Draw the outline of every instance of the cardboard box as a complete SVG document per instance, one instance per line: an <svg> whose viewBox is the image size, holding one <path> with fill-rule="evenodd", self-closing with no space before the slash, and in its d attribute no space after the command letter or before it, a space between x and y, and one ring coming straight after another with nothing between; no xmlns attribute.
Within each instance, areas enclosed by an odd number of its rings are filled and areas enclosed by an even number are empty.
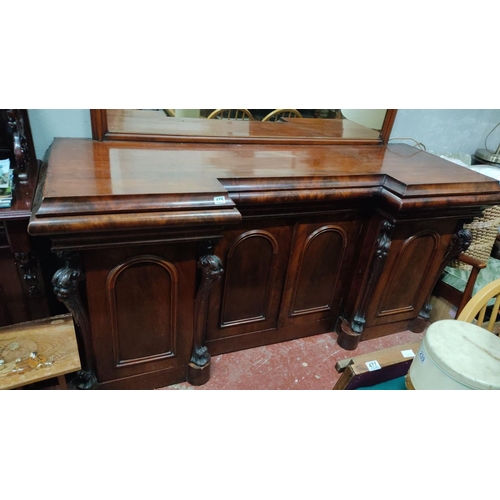
<svg viewBox="0 0 500 500"><path fill-rule="evenodd" d="M432 308L430 315L430 319L431 323L441 320L446 319L455 319L457 310L457 307L454 306L449 302L440 297L431 296L431 300L430 301Z"/></svg>

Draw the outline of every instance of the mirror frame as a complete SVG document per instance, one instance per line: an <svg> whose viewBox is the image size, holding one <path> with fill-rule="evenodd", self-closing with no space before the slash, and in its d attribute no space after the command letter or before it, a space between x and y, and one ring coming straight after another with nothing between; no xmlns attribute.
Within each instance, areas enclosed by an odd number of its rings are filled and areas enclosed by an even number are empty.
<svg viewBox="0 0 500 500"><path fill-rule="evenodd" d="M223 137L203 136L169 135L113 132L108 130L107 109L90 109L92 133L92 139L99 141L115 140L124 141L178 142L189 143L243 143L264 144L329 145L347 144L366 145L387 145L397 113L397 109L388 109L378 139L335 138L315 137L310 138L300 137L269 137L261 138L255 137L251 138L233 137Z"/></svg>

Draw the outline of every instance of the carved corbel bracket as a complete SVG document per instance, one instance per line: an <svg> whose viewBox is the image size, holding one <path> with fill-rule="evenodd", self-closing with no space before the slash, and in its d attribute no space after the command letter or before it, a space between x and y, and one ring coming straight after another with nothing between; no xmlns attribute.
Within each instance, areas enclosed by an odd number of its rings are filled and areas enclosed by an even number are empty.
<svg viewBox="0 0 500 500"><path fill-rule="evenodd" d="M13 151L16 164L14 169L17 176L22 183L27 181L27 166L29 159L29 151L27 139L25 133L23 120L18 110L8 109L6 112L7 115L8 125L12 134L13 140Z"/></svg>
<svg viewBox="0 0 500 500"><path fill-rule="evenodd" d="M368 278L353 319L350 324L342 320L340 332L338 338L338 343L343 349L351 350L356 349L359 343L366 321L366 315L368 307L376 285L382 273L390 249L392 236L395 226L395 222L383 218L380 228L374 251L368 272Z"/></svg>
<svg viewBox="0 0 500 500"><path fill-rule="evenodd" d="M193 385L202 385L208 381L210 377L211 358L207 348L203 343L206 331L209 295L213 287L221 278L223 274L222 262L219 257L212 254L207 254L201 256L197 264L202 273L201 281L197 293L195 300L194 315L194 342L190 362L188 368L188 382ZM211 251L212 247L205 243L201 248L202 252L207 251Z"/></svg>
<svg viewBox="0 0 500 500"><path fill-rule="evenodd" d="M37 264L35 256L33 252L19 252L14 254L15 259L22 279L27 288L27 294L28 298L36 298L40 296L40 285L37 270Z"/></svg>
<svg viewBox="0 0 500 500"><path fill-rule="evenodd" d="M61 252L56 255L66 261L65 265L54 274L52 281L54 292L58 300L62 302L73 316L82 366L83 369L77 374L72 384L79 389L91 389L97 381L95 374L92 352L89 320L87 311L80 294L79 287L82 280L84 280L84 275L81 266L81 260L80 255L76 252Z"/></svg>

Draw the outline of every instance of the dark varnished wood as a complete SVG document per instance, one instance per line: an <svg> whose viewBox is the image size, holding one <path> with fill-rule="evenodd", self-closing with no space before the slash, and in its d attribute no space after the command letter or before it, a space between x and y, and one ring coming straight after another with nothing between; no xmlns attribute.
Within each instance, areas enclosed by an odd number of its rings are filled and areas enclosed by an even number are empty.
<svg viewBox="0 0 500 500"><path fill-rule="evenodd" d="M387 110L386 117L380 132L344 119L330 119L306 118L290 119L280 122L243 121L239 120L208 120L204 118L177 118L168 116L161 110L110 109L106 110L90 110L93 138L97 140L117 140L163 142L204 143L290 144L387 144L397 110Z"/></svg>
<svg viewBox="0 0 500 500"><path fill-rule="evenodd" d="M93 354L98 382L97 387L121 388L127 379L133 387L141 387L142 379L157 379L174 383L186 380L187 366L190 360L193 338L194 299L195 294L196 256L197 245L193 244L175 245L145 245L141 247L122 247L102 252L93 250L85 252L86 281Z"/></svg>
<svg viewBox="0 0 500 500"><path fill-rule="evenodd" d="M65 264L53 276L52 283L57 299L63 303L72 315L77 335L77 339L82 368L73 381L74 386L80 389L92 389L96 383L95 366L93 353L90 327L87 307L82 298L80 288L80 284L84 277L81 261L81 256L75 252L63 252L58 255Z"/></svg>
<svg viewBox="0 0 500 500"><path fill-rule="evenodd" d="M313 202L324 202L329 200L378 198L378 203L387 211L398 213L439 210L457 213L465 207L495 204L499 189L497 181L405 145L392 145L388 147L352 146L291 147L267 146L189 146L142 143L102 142L77 139L55 140L52 148L49 169L39 195L43 200L30 224L30 234L59 234L64 231L76 233L142 229L162 226L179 227L195 226L205 221L209 224L238 223L242 218L235 206ZM225 196L225 204L214 204L214 197Z"/></svg>
<svg viewBox="0 0 500 500"><path fill-rule="evenodd" d="M0 158L10 158L14 174L14 183L13 198L11 207L0 209L0 326L43 318L50 315L37 245L28 234L27 229L30 218L33 198L38 176L38 164L35 156L27 110L0 110Z"/></svg>
<svg viewBox="0 0 500 500"><path fill-rule="evenodd" d="M207 343L209 347L220 340L249 335L259 331L276 329L279 315L279 310L289 255L293 228L286 220L277 219L269 221L250 221L235 229L226 229L224 236L216 245L214 251L222 260L222 265L225 269L225 276L214 288L210 297L207 334Z"/></svg>
<svg viewBox="0 0 500 500"><path fill-rule="evenodd" d="M312 333L320 324L328 324L333 331L339 314L347 298L347 291L352 278L352 269L357 259L361 230L365 221L363 215L358 212L350 212L342 215L334 214L311 217L300 217L294 225L294 235L290 255L280 317L280 327L305 328L306 323Z"/></svg>
<svg viewBox="0 0 500 500"><path fill-rule="evenodd" d="M372 300L367 311L367 319L374 326L386 323L389 316L393 322L413 318L420 312L427 298L427 290L433 287L433 278L439 271L441 262L445 254L456 224L453 219L436 220L423 220L396 223L392 239L391 248L385 264L384 274L378 282L374 293L379 300ZM415 266L416 261L419 265Z"/></svg>
<svg viewBox="0 0 500 500"><path fill-rule="evenodd" d="M202 271L201 281L196 294L194 313L194 337L193 346L188 371L187 380L193 385L202 385L209 380L211 367L211 357L206 346L206 331L209 295L215 284L221 279L224 272L221 261L217 256L213 255L213 245L211 241L207 241L200 244L200 257L197 267Z"/></svg>
<svg viewBox="0 0 500 500"><path fill-rule="evenodd" d="M382 274L391 244L392 233L395 226L394 221L384 218L380 218L377 237L373 251L370 257L363 284L361 288L363 290L356 300L356 309L349 327L345 322L341 322L338 340L339 345L346 349L355 349L358 344L365 326L366 320L367 310L373 297L373 292Z"/></svg>
<svg viewBox="0 0 500 500"><path fill-rule="evenodd" d="M458 299L454 294L450 297L445 294L444 298L458 307L457 311L457 316L462 309L471 297L475 280L480 269L486 267L486 264L475 259L470 258L463 253L468 249L472 242L472 233L467 229L463 229L463 223L460 223L457 228L450 241L448 247L440 265L439 270L435 275L434 283L421 311L416 319L412 322L411 327L412 331L419 332L424 331L425 327L428 323L432 309L430 304L431 294L436 294L437 284L445 268L452 260L460 258L468 264L473 266L473 268L464 292L461 298L459 292L455 291L459 295ZM442 282L440 283L448 290L456 290ZM437 296L441 295L438 290Z"/></svg>
<svg viewBox="0 0 500 500"><path fill-rule="evenodd" d="M37 204L29 226L30 233L50 236L56 250L80 249L85 269L92 353L99 387L117 388L155 386L189 379L194 385L208 381L210 355L339 330L339 344L353 349L359 341L407 329L422 312L448 252L453 235L460 222L481 213L484 206L500 203L500 186L493 180L406 145L376 146L359 145L313 146L170 144L59 139L54 142L37 195ZM212 250L200 253L200 242L212 241Z"/></svg>

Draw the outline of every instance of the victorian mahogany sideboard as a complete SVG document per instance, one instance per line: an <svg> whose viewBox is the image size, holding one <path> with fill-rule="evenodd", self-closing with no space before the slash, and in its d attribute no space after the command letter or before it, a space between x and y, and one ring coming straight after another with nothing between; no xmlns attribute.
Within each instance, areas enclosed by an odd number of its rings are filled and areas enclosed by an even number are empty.
<svg viewBox="0 0 500 500"><path fill-rule="evenodd" d="M322 146L176 144L55 139L43 168L28 232L49 237L64 263L53 279L54 292L72 313L77 327L83 368L79 376L78 387L129 388L154 388L186 380L199 385L209 380L211 355L328 332L337 332L340 346L353 350L360 341L407 329L422 330L429 315L429 296L445 264L470 244L470 234L462 229L462 223L481 213L486 206L500 203L499 182L406 145Z"/></svg>

